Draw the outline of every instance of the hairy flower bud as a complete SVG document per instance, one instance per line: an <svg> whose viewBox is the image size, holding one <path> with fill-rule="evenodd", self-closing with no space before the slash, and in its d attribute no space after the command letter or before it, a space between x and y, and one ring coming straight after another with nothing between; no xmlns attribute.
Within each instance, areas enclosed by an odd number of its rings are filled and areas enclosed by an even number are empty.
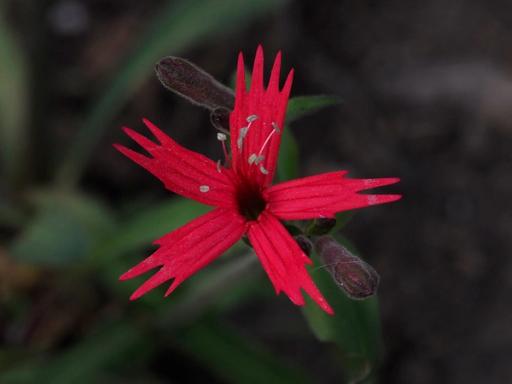
<svg viewBox="0 0 512 384"><path fill-rule="evenodd" d="M155 69L158 78L165 87L183 97L193 103L207 108L212 111L218 108L233 109L234 103L234 94L232 90L219 82L206 72L184 58L170 56L162 59L156 64Z"/></svg>
<svg viewBox="0 0 512 384"><path fill-rule="evenodd" d="M350 252L343 246L330 236L321 236L315 240L315 249L326 265L336 283L346 292L348 296L354 299L364 299L375 294L379 283L379 276L372 266Z"/></svg>

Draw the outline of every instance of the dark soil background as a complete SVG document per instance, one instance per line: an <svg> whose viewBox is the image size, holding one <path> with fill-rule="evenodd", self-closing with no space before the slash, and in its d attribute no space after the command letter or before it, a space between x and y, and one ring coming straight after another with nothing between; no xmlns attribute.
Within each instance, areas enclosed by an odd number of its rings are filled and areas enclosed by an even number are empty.
<svg viewBox="0 0 512 384"><path fill-rule="evenodd" d="M344 231L381 275L380 295L385 353L380 375L381 383L512 383L512 307L509 295L512 285L512 212L510 204L512 193L512 9L511 1L344 1L337 1L290 1L278 11L216 41L195 46L182 54L226 83L232 78L237 51L242 50L251 61L258 42L264 45L268 62L277 50L283 50L285 68L295 67L296 73L292 94L331 94L341 96L343 103L307 117L291 126L301 147L301 175L337 169L347 169L357 177L401 177L401 183L392 188L405 196L400 202L359 212ZM39 143L61 152L103 79L111 75L161 1L76 1L44 2L46 35L31 37L44 54L36 81L45 82L51 93L41 114L45 116ZM220 151L206 111L202 111L163 89L154 77L140 88L104 137L82 183L85 190L105 197L113 204L144 194L164 199L168 195L154 179L111 150L111 142L124 140L117 126L124 125L140 128L139 117L148 116L185 146L218 158ZM307 337L291 341L284 335L297 315L283 299L248 303L228 317L228 321L314 372L320 384L340 382L340 367L327 353L328 348ZM193 362L182 361L176 356L183 382L214 382L206 373L202 375ZM56 158L40 158L41 170L34 169L34 180L45 180L44 164L54 164ZM71 4L74 19L62 16L63 8ZM57 142L44 142L50 131L61 139ZM307 336L306 324L293 324Z"/></svg>

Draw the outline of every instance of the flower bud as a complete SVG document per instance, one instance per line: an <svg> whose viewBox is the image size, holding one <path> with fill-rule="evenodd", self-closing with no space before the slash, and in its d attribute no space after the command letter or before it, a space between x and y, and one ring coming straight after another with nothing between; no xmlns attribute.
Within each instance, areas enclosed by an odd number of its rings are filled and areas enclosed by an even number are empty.
<svg viewBox="0 0 512 384"><path fill-rule="evenodd" d="M229 124L229 120L230 112L227 108L220 107L211 111L210 116L210 120L212 124L217 130L225 132L229 132L230 129Z"/></svg>
<svg viewBox="0 0 512 384"><path fill-rule="evenodd" d="M206 72L184 58L170 56L162 59L156 64L155 69L158 78L165 87L192 102L209 109L212 111L218 108L232 109L234 105L234 94L232 90L219 82Z"/></svg>
<svg viewBox="0 0 512 384"><path fill-rule="evenodd" d="M336 219L334 218L317 218L310 224L308 229L307 231L309 235L316 236L324 235L328 233L333 229L336 224Z"/></svg>
<svg viewBox="0 0 512 384"><path fill-rule="evenodd" d="M336 283L346 292L348 296L354 299L364 299L375 294L379 283L379 276L372 266L350 252L343 246L330 236L322 236L315 239L315 247L316 251L326 265Z"/></svg>
<svg viewBox="0 0 512 384"><path fill-rule="evenodd" d="M307 256L310 256L313 246L312 242L311 242L307 236L300 234L295 236L294 237L294 238L299 246L302 250Z"/></svg>

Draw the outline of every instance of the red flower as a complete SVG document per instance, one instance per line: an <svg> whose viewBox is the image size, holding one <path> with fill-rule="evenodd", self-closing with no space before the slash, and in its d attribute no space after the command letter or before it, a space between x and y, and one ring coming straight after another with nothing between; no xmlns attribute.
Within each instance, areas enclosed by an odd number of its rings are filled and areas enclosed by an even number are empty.
<svg viewBox="0 0 512 384"><path fill-rule="evenodd" d="M155 268L161 268L132 294L131 299L136 299L166 281L174 279L166 293L168 295L187 278L217 258L246 234L277 293L282 291L297 305L304 305L301 288L327 313L332 315L333 311L308 274L305 265L313 263L302 251L283 225L281 220L300 220L334 216L338 212L398 200L400 195L359 194L361 191L398 182L398 178L364 179L347 179L345 171L332 172L271 185L275 172L287 103L292 83L293 74L291 70L282 89L278 89L282 54L276 56L267 89L263 81L263 53L260 45L257 50L253 68L252 81L249 92L245 87L243 55L238 56L235 106L230 116L231 158L222 166L200 154L182 147L147 120L142 120L158 141L158 144L128 128L123 130L152 156L143 155L120 145L114 145L118 150L161 180L168 190L216 208L157 240L158 250L121 276L121 280L131 279ZM225 140L224 136L219 133L219 140Z"/></svg>

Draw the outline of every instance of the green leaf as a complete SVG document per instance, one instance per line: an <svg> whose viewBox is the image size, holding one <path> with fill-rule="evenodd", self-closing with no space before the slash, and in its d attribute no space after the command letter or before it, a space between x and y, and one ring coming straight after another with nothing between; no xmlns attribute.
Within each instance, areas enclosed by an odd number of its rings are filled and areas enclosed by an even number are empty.
<svg viewBox="0 0 512 384"><path fill-rule="evenodd" d="M331 316L322 311L316 304L309 299L303 311L312 330L319 340L336 344L339 349L344 370L349 382L354 383L370 382L377 366L381 346L380 321L377 296L364 300L353 300L347 297L343 292L334 282L328 271L324 267L310 273L315 282L335 311L335 315ZM315 262L319 259L315 256Z"/></svg>
<svg viewBox="0 0 512 384"><path fill-rule="evenodd" d="M105 92L97 99L77 136L71 145L58 175L59 182L66 184L74 184L79 178L99 139L105 130L109 129L109 122L143 81L154 74L153 65L164 56L171 54L175 55L194 44L212 41L220 35L245 27L254 19L283 4L283 0L255 0L251 1L237 0L177 0L168 2L168 5L159 11L131 57L123 61L126 65L120 69Z"/></svg>
<svg viewBox="0 0 512 384"><path fill-rule="evenodd" d="M321 109L325 108L329 106L340 104L341 100L337 96L319 95L312 96L300 96L289 99L286 116L286 121L289 123L309 114L311 114Z"/></svg>
<svg viewBox="0 0 512 384"><path fill-rule="evenodd" d="M121 221L125 224L119 225L115 232L99 244L93 253L93 258L96 263L105 262L141 247L150 245L153 241L167 233L185 224L196 217L212 209L194 201L177 197L161 203L155 204L139 212L133 217Z"/></svg>
<svg viewBox="0 0 512 384"><path fill-rule="evenodd" d="M247 339L225 325L206 320L183 329L175 336L175 340L194 358L213 372L221 379L229 383L260 384L284 384L288 383L292 384L311 383L301 369L288 366L281 358L272 354L253 340Z"/></svg>
<svg viewBox="0 0 512 384"><path fill-rule="evenodd" d="M277 167L277 176L280 181L290 180L298 177L299 156L299 152L297 143L295 138L289 127L285 127L282 134L281 143Z"/></svg>
<svg viewBox="0 0 512 384"><path fill-rule="evenodd" d="M60 266L81 261L92 249L96 242L115 227L110 211L99 202L87 196L77 194L44 192L34 196L34 202L37 208L36 213L32 220L11 245L11 252L14 258L20 261L43 265Z"/></svg>
<svg viewBox="0 0 512 384"><path fill-rule="evenodd" d="M26 159L27 134L26 130L27 116L27 68L24 55L21 48L17 43L7 23L4 15L0 14L0 161L3 177L12 184L18 182L24 167Z"/></svg>

